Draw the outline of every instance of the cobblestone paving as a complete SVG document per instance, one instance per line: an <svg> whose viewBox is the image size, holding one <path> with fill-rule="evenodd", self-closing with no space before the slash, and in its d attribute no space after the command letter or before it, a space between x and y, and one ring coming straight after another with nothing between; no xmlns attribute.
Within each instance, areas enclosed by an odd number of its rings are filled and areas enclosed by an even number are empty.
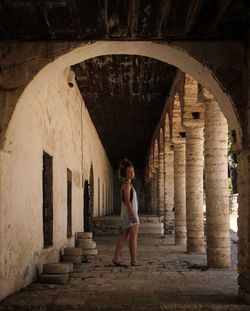
<svg viewBox="0 0 250 311"><path fill-rule="evenodd" d="M114 267L111 263L116 237L98 237L94 239L98 244L99 254L93 262L79 264L74 266L74 272L70 274L70 281L64 285L51 285L35 282L22 291L10 296L0 303L0 310L113 310L117 311L122 310L126 311L143 310L157 311L172 310L238 310L250 310L250 306L242 305L237 296L236 242L232 240L232 253L233 265L231 269L206 269L206 255L195 255L187 254L184 247L173 245L173 239L150 238L140 237L139 242L138 256L142 265L138 267L130 267L126 268ZM127 245L123 252L123 258L129 265L129 254Z"/></svg>

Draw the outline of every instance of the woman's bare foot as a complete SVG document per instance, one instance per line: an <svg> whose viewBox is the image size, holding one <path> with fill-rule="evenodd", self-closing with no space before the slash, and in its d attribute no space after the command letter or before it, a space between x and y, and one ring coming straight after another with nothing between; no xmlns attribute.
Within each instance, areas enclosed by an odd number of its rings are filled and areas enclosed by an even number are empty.
<svg viewBox="0 0 250 311"><path fill-rule="evenodd" d="M131 264L131 266L141 266L141 264L140 263L136 261L132 261Z"/></svg>
<svg viewBox="0 0 250 311"><path fill-rule="evenodd" d="M116 266L123 267L127 268L128 266L128 265L121 261L120 261L113 259L112 260L113 264Z"/></svg>

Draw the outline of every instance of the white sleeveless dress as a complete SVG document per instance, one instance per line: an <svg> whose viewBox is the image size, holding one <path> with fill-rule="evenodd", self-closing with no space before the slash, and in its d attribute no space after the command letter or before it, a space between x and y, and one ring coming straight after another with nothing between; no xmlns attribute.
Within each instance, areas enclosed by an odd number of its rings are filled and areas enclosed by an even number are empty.
<svg viewBox="0 0 250 311"><path fill-rule="evenodd" d="M128 209L122 199L121 200L121 225L122 229L127 229L135 225L141 223L139 222L138 209L138 204L137 195L135 190L132 184L131 183L131 187L133 192L133 197L131 202L132 208L133 206L134 215L136 216L137 222L135 223L133 223L130 221ZM121 191L121 198L122 196L122 189Z"/></svg>

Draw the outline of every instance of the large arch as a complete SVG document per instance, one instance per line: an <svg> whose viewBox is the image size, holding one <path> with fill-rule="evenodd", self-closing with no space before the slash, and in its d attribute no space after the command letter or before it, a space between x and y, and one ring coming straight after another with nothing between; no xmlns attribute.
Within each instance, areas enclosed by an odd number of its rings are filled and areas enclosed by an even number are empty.
<svg viewBox="0 0 250 311"><path fill-rule="evenodd" d="M40 90L41 86L49 84L51 80L57 79L62 73L68 74L70 65L72 65L97 56L112 54L123 54L138 55L155 58L161 61L166 62L177 67L191 75L205 87L209 89L214 95L219 103L223 112L230 123L230 127L235 130L241 136L241 131L237 117L237 112L234 108L234 104L229 94L225 93L221 84L213 72L211 71L200 62L186 52L184 48L180 48L166 43L146 42L116 42L105 41L86 44L79 43L79 47L74 46L72 51L61 49L57 58L47 65L50 60L48 57L41 67L45 66L36 74L32 71L26 74L30 77L24 76L24 87L17 96L12 98L14 107L7 129L1 133L5 138L4 142L1 146L4 150L4 156L9 153L12 135L15 132L11 130L16 127L22 126L23 120L19 120L19 112L29 111L29 98ZM103 183L102 200L104 206L105 201L104 184ZM0 217L2 212L4 204L0 203ZM5 162L0 157L0 165ZM3 217L1 217L0 222L3 222ZM2 190L0 183L0 193ZM19 282L16 286L20 287ZM9 94L12 92L9 89ZM0 233L0 240L2 238ZM19 73L23 71L19 70Z"/></svg>
<svg viewBox="0 0 250 311"><path fill-rule="evenodd" d="M154 58L174 66L191 75L201 84L212 92L219 104L220 108L227 119L229 124L229 128L236 131L237 136L238 150L240 147L242 133L237 112L232 99L228 92L226 93L218 79L210 69L197 60L182 47L178 47L168 43L148 42L141 41L139 42L124 41L120 42L114 41L99 41L101 42L79 43L79 46L68 52L63 49L63 55L58 57L52 62L48 64L42 69L38 73L27 86L19 98L7 128L4 144L4 150L8 139L8 133L14 118L18 115L18 110L21 109L22 105L30 95L32 93L39 89L40 84L48 83L49 80L54 78L68 67L91 58L103 55L120 54L139 55Z"/></svg>

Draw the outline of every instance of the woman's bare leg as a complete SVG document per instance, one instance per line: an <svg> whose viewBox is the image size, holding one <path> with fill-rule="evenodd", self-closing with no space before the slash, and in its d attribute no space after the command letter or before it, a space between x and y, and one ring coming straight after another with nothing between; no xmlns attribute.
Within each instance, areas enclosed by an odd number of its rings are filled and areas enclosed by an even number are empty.
<svg viewBox="0 0 250 311"><path fill-rule="evenodd" d="M137 247L137 239L138 235L139 225L135 225L129 229L129 246L131 259L131 263L136 263Z"/></svg>
<svg viewBox="0 0 250 311"><path fill-rule="evenodd" d="M115 251L113 261L117 262L119 261L119 257L125 241L128 239L128 234L129 234L128 230L123 230L122 233L122 235L118 238Z"/></svg>

